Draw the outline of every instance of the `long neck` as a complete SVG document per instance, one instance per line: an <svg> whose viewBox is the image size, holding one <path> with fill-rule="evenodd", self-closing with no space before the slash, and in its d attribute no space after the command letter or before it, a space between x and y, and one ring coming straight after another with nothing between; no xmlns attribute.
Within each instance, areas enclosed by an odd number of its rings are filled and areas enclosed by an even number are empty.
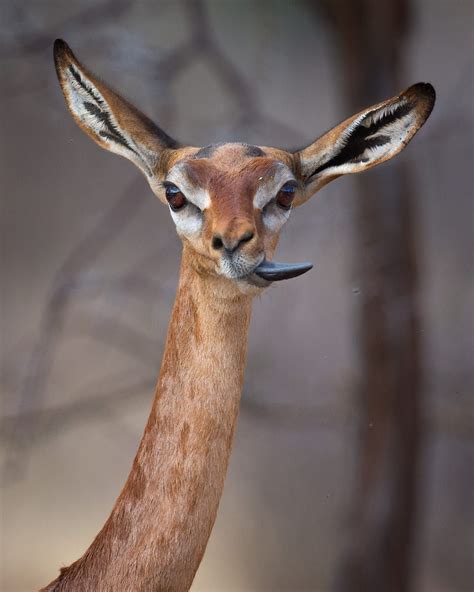
<svg viewBox="0 0 474 592"><path fill-rule="evenodd" d="M228 463L238 411L243 379L251 305L251 298L243 295L230 297L222 292L219 280L202 279L190 264L190 257L184 249L179 286L170 324L160 375L152 408L130 475L107 522L83 557L67 568L45 590L103 591L122 590L184 591L189 589L202 557L215 520Z"/></svg>

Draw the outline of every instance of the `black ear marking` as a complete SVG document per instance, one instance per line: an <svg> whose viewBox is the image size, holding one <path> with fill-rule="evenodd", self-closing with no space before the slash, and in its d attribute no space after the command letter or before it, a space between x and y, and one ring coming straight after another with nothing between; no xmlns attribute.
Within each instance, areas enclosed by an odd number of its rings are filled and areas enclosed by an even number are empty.
<svg viewBox="0 0 474 592"><path fill-rule="evenodd" d="M366 114L349 132L344 141L343 147L331 158L326 162L321 165L308 177L307 182L326 169L346 164L361 164L369 162L370 160L366 153L367 150L375 150L391 143L393 138L385 132L389 132L388 127L407 116L414 108L414 104L406 100L402 102L379 112L371 113Z"/></svg>
<svg viewBox="0 0 474 592"><path fill-rule="evenodd" d="M380 113L368 114L367 119L370 123L368 130L375 131L379 128L390 124L410 113L414 109L415 105L409 101L407 100L394 105L385 111L382 109ZM365 125L363 121L361 125Z"/></svg>
<svg viewBox="0 0 474 592"><path fill-rule="evenodd" d="M105 101L81 76L79 72L75 69L73 65L69 65L68 70L82 90L88 95L93 102L84 100L82 101L82 105L87 112L97 121L97 126L96 133L104 138L118 143L124 147L130 150L139 156L136 150L131 145L113 122L111 116L111 114Z"/></svg>
<svg viewBox="0 0 474 592"><path fill-rule="evenodd" d="M165 151L180 148L180 143L170 137L150 119L129 102L89 71L79 62L70 48L63 40L57 39L54 44L54 61L59 82L69 110L79 127L103 148L129 159L147 176L150 183L156 175L156 170Z"/></svg>
<svg viewBox="0 0 474 592"><path fill-rule="evenodd" d="M91 86L87 84L85 80L81 76L78 70L71 64L67 69L77 83L83 90L87 94L95 101L100 104L104 103L103 99L97 94Z"/></svg>
<svg viewBox="0 0 474 592"><path fill-rule="evenodd" d="M84 101L83 105L88 112L97 119L103 123L106 124L108 119L108 115L99 108L96 104L86 101Z"/></svg>
<svg viewBox="0 0 474 592"><path fill-rule="evenodd" d="M303 204L313 195L334 179L347 174L359 173L390 160L404 149L427 120L434 106L436 95L434 88L428 83L418 83L411 86L396 96L371 106L348 118L332 128L309 145L293 152L297 173L304 185L304 193L295 200L295 206Z"/></svg>
<svg viewBox="0 0 474 592"><path fill-rule="evenodd" d="M67 68L67 75L71 75L69 79L72 86L77 85L75 104L75 110L76 114L86 126L90 129L98 136L109 142L112 142L132 152L140 161L150 174L151 170L138 151L120 130L114 121L113 116L108 105L105 100L95 88L86 80L82 76L78 69L71 63Z"/></svg>
<svg viewBox="0 0 474 592"><path fill-rule="evenodd" d="M98 125L97 127L103 126L103 129L97 129L98 135L110 141L116 142L134 153L140 158L141 158L139 154L135 149L127 140L111 120L110 114L106 111L101 109L96 105L86 100L83 105L87 112L97 120Z"/></svg>
<svg viewBox="0 0 474 592"><path fill-rule="evenodd" d="M308 179L309 180L327 168L338 166L347 163L361 163L368 162L369 158L361 156L366 149L372 149L389 144L391 140L389 136L385 135L381 135L371 138L367 138L368 135L371 135L370 128L365 128L361 126L356 129L349 137L346 144L339 153L315 170Z"/></svg>

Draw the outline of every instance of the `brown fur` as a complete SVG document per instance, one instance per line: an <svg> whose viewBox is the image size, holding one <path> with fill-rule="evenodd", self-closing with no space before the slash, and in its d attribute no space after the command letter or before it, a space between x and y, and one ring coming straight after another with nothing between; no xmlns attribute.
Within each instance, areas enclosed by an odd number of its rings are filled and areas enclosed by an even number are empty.
<svg viewBox="0 0 474 592"><path fill-rule="evenodd" d="M272 158L260 157L246 157L244 146L239 145L224 146L213 155L213 160L206 159L198 160L186 159L186 171L195 186L208 189L211 199L211 204L207 212L206 222L203 231L203 237L209 245L213 236L218 235L226 238L229 243L235 243L238 237L249 231L254 233L255 238L242 249L251 256L259 253L264 247L266 237L262 225L261 212L255 209L253 205L253 196L260 183L271 175L277 161ZM210 251L209 256L214 259L217 255ZM268 245L269 251L273 252L272 248Z"/></svg>
<svg viewBox="0 0 474 592"><path fill-rule="evenodd" d="M222 491L238 410L246 352L247 330L250 317L251 297L244 295L228 296L219 284L223 281L209 282L195 272L189 260L194 255L186 249L183 254L182 271L154 403L131 473L109 519L84 556L78 561L62 571L58 579L45 589L49 591L176 590L188 590L205 548L216 514ZM190 335L189 318L197 318L202 336Z"/></svg>
<svg viewBox="0 0 474 592"><path fill-rule="evenodd" d="M131 159L145 174L155 194L166 204L162 181L174 166L183 165L187 181L199 189L207 190L211 202L202 214L203 224L199 236L184 237L180 279L152 409L130 474L108 520L84 555L70 566L62 569L58 578L42 590L49 592L105 592L138 591L183 592L189 589L206 547L216 515L222 491L235 429L243 380L252 296L260 290L245 282L228 279L219 270L221 255L211 244L216 233L231 245L249 230L255 235L238 249L248 258L271 257L280 233L264 225L262 208L255 206L253 197L259 186L270 183L277 167L282 167L298 181L295 205L303 202L317 189L339 174L336 166L324 172L324 163L346 144L340 140L357 116L347 120L307 148L294 154L274 148L227 144L200 149L192 147L181 148L134 107L97 79L80 64L64 42L55 44L55 61L59 79L70 110L79 126L101 146ZM86 98L95 99L88 89L90 84L100 92L107 105L99 98L93 109L103 121L113 118L114 126L108 127L109 135L118 138L115 144L101 134L102 127L96 123L95 127L71 98L71 63L80 77L78 84ZM406 96L417 115L404 146L429 115L434 99L426 85L417 85L398 97L375 106L373 110L396 103ZM360 164L360 171L388 158L381 156L379 160Z"/></svg>

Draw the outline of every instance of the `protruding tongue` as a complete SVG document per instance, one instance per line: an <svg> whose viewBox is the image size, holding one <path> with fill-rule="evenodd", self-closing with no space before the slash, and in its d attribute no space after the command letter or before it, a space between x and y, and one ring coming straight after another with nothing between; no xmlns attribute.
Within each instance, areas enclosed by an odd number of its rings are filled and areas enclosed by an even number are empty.
<svg viewBox="0 0 474 592"><path fill-rule="evenodd" d="M278 281L291 278L296 277L305 273L313 267L312 263L307 262L294 264L286 264L271 262L264 260L255 270L256 275L268 281Z"/></svg>

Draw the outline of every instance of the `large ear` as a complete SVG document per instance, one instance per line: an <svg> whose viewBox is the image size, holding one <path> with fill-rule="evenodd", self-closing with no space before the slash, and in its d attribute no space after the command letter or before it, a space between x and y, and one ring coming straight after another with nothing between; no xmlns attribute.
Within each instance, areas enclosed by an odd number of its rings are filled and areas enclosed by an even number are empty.
<svg viewBox="0 0 474 592"><path fill-rule="evenodd" d="M426 83L419 83L412 86L398 96L373 106L346 120L328 132L308 147L294 154L298 162L305 188L295 206L303 203L330 181L344 174L361 172L390 159L401 151L425 122L432 110L435 100L435 92L433 87Z"/></svg>
<svg viewBox="0 0 474 592"><path fill-rule="evenodd" d="M143 114L93 75L81 65L65 42L58 39L54 45L54 56L57 75L70 112L81 129L103 148L127 158L137 165L146 176L153 188L153 180L162 155L165 151L178 147L177 143Z"/></svg>

